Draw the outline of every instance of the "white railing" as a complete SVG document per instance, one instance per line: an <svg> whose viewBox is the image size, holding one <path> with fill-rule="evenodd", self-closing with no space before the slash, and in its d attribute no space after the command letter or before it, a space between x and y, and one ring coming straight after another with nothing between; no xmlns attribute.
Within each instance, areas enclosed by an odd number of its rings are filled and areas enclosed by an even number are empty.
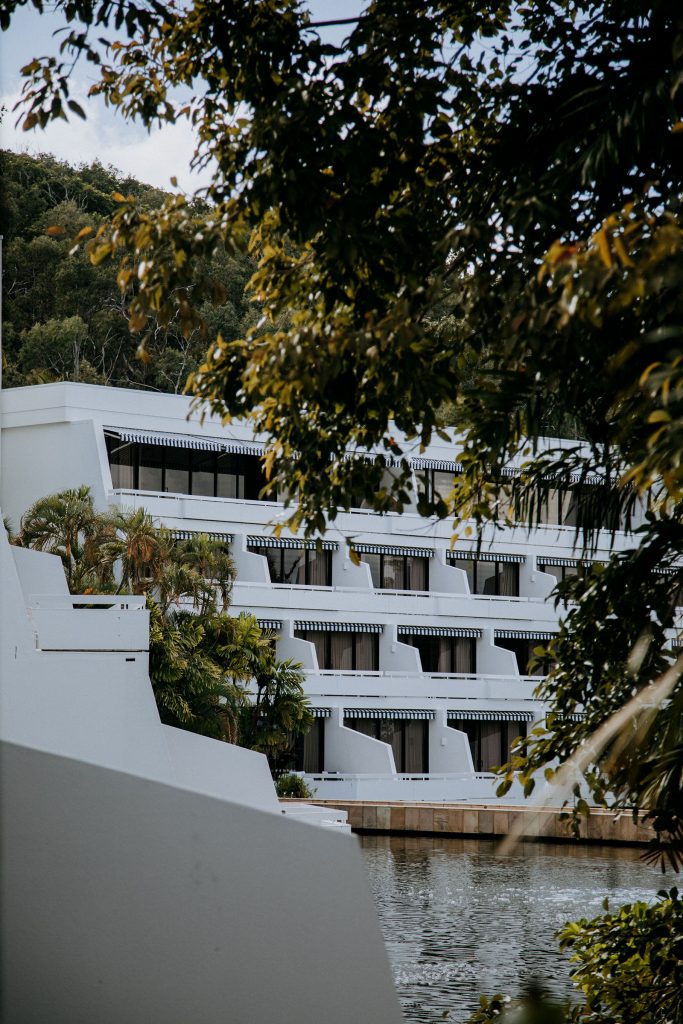
<svg viewBox="0 0 683 1024"><path fill-rule="evenodd" d="M515 779L509 793L502 797L495 797L496 776L490 773L404 773L386 774L374 773L363 774L342 772L336 773L305 773L304 779L314 793L314 798L345 801L428 803L462 803L496 805L501 804L517 805L523 802L523 792L521 784Z"/></svg>
<svg viewBox="0 0 683 1024"><path fill-rule="evenodd" d="M131 595L96 595L92 594L78 595L65 594L61 595L53 594L49 595L29 595L28 602L28 608L39 610L62 610L67 607L74 610L113 609L120 611L137 611L146 609L146 600L143 596Z"/></svg>
<svg viewBox="0 0 683 1024"><path fill-rule="evenodd" d="M433 591L391 590L382 588L366 587L328 586L316 585L275 583L259 581L237 580L234 587L247 587L271 590L354 593L371 593L380 597L409 597L461 599L467 600L495 602L511 602L544 604L548 598L510 595L512 596L470 594L456 591Z"/></svg>
<svg viewBox="0 0 683 1024"><path fill-rule="evenodd" d="M346 679L379 678L392 678L403 679L421 677L426 680L472 682L524 682L537 684L542 677L536 676L504 674L430 673L415 671L355 670L336 670L304 669L306 676L339 677Z"/></svg>

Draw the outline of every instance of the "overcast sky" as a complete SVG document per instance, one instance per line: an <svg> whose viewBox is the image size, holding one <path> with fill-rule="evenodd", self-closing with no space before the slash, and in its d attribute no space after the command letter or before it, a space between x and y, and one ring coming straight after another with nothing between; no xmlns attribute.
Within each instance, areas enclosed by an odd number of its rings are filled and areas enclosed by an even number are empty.
<svg viewBox="0 0 683 1024"><path fill-rule="evenodd" d="M50 15L39 15L33 7L22 7L15 13L10 30L0 36L0 107L6 107L0 129L0 142L4 148L32 153L50 153L73 164L88 163L97 159L145 182L164 188L170 188L170 177L176 176L181 187L191 189L203 183L201 179L191 173L189 165L194 146L194 133L185 121L148 132L143 127L127 122L107 109L102 101L86 100L88 90L94 79L93 71L83 64L72 83L71 94L86 110L88 116L86 122L72 115L68 123L60 120L51 124L46 130L36 129L27 133L15 127L16 113L12 109L19 98L22 84L20 69L34 57L57 53L59 41L51 35L63 22ZM363 5L362 0L308 0L315 19L323 20L354 16Z"/></svg>

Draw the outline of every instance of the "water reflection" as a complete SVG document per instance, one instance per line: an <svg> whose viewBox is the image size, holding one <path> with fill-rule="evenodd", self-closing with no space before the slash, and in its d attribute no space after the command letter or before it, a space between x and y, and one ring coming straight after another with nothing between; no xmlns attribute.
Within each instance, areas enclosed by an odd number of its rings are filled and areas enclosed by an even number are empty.
<svg viewBox="0 0 683 1024"><path fill-rule="evenodd" d="M523 844L512 854L503 859L492 842L443 837L363 836L360 841L406 1021L421 1022L442 1020L445 1011L450 1011L449 1021L463 1022L478 1005L479 994L501 992L515 995L526 978L541 977L556 995L566 997L572 990L565 959L558 953L554 935L566 921L600 913L605 894L613 904L652 898L663 883L657 868L643 864L636 849L579 847L556 844Z"/></svg>

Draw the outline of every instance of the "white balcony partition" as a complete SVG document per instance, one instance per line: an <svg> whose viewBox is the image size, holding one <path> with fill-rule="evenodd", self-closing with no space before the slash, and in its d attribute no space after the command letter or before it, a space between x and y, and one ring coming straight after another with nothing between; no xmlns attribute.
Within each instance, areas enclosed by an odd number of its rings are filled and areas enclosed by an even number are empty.
<svg viewBox="0 0 683 1024"><path fill-rule="evenodd" d="M325 760L326 770L330 772L346 772L350 770L359 770L364 772L393 774L396 770L393 752L389 745L343 725L343 709L337 706L325 723Z"/></svg>
<svg viewBox="0 0 683 1024"><path fill-rule="evenodd" d="M430 723L429 732L429 767L430 773L442 774L447 773L470 774L474 775L474 768L468 736L464 732L452 728L447 725L447 711L442 707L436 713L435 719Z"/></svg>

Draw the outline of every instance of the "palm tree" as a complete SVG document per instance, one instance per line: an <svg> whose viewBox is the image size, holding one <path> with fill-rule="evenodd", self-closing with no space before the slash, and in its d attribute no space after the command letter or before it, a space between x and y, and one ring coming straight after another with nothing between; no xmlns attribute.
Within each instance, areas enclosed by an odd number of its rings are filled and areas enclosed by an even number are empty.
<svg viewBox="0 0 683 1024"><path fill-rule="evenodd" d="M23 546L29 547L59 555L63 562L70 591L83 590L86 582L92 587L98 584L106 588L110 579L109 569L96 556L102 538L111 531L106 517L99 516L95 511L91 494L88 486L80 486L39 500L32 505L22 517L18 542Z"/></svg>
<svg viewBox="0 0 683 1024"><path fill-rule="evenodd" d="M273 767L278 757L290 748L295 737L306 733L314 722L303 689L304 676L301 665L290 660L281 661L276 658L274 648L269 644L268 650L255 677L257 692L255 701L252 706L242 712L242 741L252 749L265 753Z"/></svg>
<svg viewBox="0 0 683 1024"><path fill-rule="evenodd" d="M129 592L139 595L147 593L153 588L164 565L173 558L173 541L170 532L157 526L152 517L143 508L131 512L116 512L112 517L113 532L111 538L102 546L101 555L112 568L117 567L120 578L118 592Z"/></svg>
<svg viewBox="0 0 683 1024"><path fill-rule="evenodd" d="M207 604L215 601L216 590L221 597L221 610L226 612L237 570L229 552L229 547L225 541L214 539L203 533L198 533L177 543L176 558L180 565L192 567L209 585L206 596Z"/></svg>

